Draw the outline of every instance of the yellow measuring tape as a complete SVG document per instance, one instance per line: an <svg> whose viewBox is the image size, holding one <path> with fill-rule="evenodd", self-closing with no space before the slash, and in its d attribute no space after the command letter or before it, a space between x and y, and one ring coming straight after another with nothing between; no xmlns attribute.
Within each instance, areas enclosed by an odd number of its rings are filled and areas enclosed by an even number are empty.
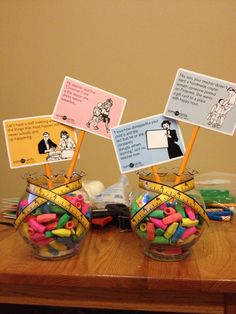
<svg viewBox="0 0 236 314"><path fill-rule="evenodd" d="M135 229L139 223L154 210L163 203L168 201L173 198L182 202L188 205L201 215L201 216L209 225L209 220L207 215L204 209L196 200L184 193L185 192L190 190L194 188L194 180L192 179L186 181L171 187L164 184L154 182L140 178L139 181L139 187L158 193L160 194L147 203L142 207L134 215L131 219L131 223Z"/></svg>
<svg viewBox="0 0 236 314"><path fill-rule="evenodd" d="M48 201L50 201L64 209L75 217L83 226L87 231L90 225L89 221L83 213L75 206L66 199L65 200L62 196L68 193L72 192L81 188L81 183L77 180L66 184L62 185L52 190L49 190L40 186L36 185L32 183L28 183L26 191L34 195L39 196L29 204L20 212L15 221L16 228L18 228L25 218L37 208Z"/></svg>

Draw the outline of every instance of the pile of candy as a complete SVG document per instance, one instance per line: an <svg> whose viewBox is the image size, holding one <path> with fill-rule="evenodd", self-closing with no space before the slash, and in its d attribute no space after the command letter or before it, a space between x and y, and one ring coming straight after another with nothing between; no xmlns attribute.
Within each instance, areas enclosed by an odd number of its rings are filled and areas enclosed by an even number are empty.
<svg viewBox="0 0 236 314"><path fill-rule="evenodd" d="M209 219L211 220L227 222L231 221L235 212L235 208L236 206L235 201L236 201L234 196L230 194L230 191L226 189L199 189L199 191L202 196L206 206L206 212Z"/></svg>
<svg viewBox="0 0 236 314"><path fill-rule="evenodd" d="M142 238L150 246L147 248L155 253L161 252L163 254L182 254L197 241L201 234L204 219L193 208L178 200L173 198L170 202L166 202L156 208L143 219L137 226L135 230L138 236ZM131 204L131 215L132 217L144 206L156 196L148 192L144 192L134 199Z"/></svg>
<svg viewBox="0 0 236 314"><path fill-rule="evenodd" d="M19 230L25 241L33 247L34 254L42 258L53 258L71 255L77 252L81 242L84 238L87 231L77 218L61 207L49 201L36 208L33 212L29 214L21 224ZM90 206L84 199L82 194L76 195L66 195L62 197L66 199L72 204L90 221L91 219L91 211ZM18 210L20 212L26 208L29 203L29 198L20 200Z"/></svg>

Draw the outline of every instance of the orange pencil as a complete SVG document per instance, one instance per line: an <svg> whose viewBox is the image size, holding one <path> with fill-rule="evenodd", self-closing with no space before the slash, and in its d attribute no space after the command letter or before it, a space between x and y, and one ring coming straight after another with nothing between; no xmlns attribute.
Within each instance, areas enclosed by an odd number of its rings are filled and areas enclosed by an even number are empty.
<svg viewBox="0 0 236 314"><path fill-rule="evenodd" d="M75 166L78 156L79 152L80 152L80 148L82 144L85 134L85 131L81 130L79 133L78 139L73 156L67 173L67 182L69 181L70 177L71 177L74 170Z"/></svg>
<svg viewBox="0 0 236 314"><path fill-rule="evenodd" d="M180 166L176 180L176 184L180 183L181 179L181 175L183 174L186 167L188 161L190 157L191 152L197 136L198 132L200 128L199 126L195 126L192 132L190 140L187 147L185 155Z"/></svg>
<svg viewBox="0 0 236 314"><path fill-rule="evenodd" d="M50 189L52 188L52 184L51 177L52 176L51 169L48 163L46 163L45 165L44 163L45 172L47 177L48 187Z"/></svg>
<svg viewBox="0 0 236 314"><path fill-rule="evenodd" d="M158 174L158 168L155 164L155 166L152 166L152 172L154 179L156 182L157 183L161 182L160 181L160 178Z"/></svg>

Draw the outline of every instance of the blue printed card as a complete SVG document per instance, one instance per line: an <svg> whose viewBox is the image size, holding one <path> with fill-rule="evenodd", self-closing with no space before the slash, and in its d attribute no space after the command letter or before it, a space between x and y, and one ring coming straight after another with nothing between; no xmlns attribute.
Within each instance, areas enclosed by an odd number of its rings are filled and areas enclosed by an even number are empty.
<svg viewBox="0 0 236 314"><path fill-rule="evenodd" d="M112 140L119 165L121 173L127 173L159 164L180 158L182 158L185 152L185 148L178 122L172 119L164 117L163 115L158 115L138 120L112 128L111 131Z"/></svg>

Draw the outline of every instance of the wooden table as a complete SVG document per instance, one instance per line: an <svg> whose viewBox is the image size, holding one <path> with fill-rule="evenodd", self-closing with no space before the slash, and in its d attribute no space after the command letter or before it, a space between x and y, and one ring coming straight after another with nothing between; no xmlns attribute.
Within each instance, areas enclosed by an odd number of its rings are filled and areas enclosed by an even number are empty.
<svg viewBox="0 0 236 314"><path fill-rule="evenodd" d="M107 226L103 229L92 228L80 253L73 257L59 261L42 261L31 256L29 248L15 231L10 227L0 225L0 303L45 305L88 308L103 308L133 310L160 311L191 313L227 313L236 314L236 225L234 217L234 222L211 222L211 226L205 230L200 240L195 246L191 255L185 260L178 262L161 262L150 259L144 255L139 240L133 232L119 232L118 228L111 226Z"/></svg>

